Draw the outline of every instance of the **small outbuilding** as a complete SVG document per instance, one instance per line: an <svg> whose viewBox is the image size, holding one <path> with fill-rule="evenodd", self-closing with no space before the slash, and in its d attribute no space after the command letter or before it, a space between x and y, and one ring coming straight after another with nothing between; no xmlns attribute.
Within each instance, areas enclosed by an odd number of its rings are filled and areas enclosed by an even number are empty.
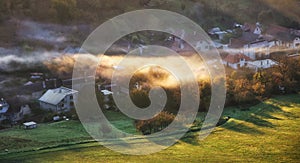
<svg viewBox="0 0 300 163"><path fill-rule="evenodd" d="M33 129L37 127L37 123L32 121L31 122L27 122L23 123L24 129Z"/></svg>

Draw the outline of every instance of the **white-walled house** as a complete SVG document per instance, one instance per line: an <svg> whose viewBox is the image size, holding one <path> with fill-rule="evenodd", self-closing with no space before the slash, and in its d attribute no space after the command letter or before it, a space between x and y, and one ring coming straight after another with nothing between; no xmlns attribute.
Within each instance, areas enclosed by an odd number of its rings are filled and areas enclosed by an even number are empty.
<svg viewBox="0 0 300 163"><path fill-rule="evenodd" d="M70 111L73 107L74 109L74 99L78 93L78 91L64 87L60 87L60 88L53 89L49 89L42 97L40 97L39 101L41 109L47 110L60 113L61 112L65 112Z"/></svg>
<svg viewBox="0 0 300 163"><path fill-rule="evenodd" d="M257 60L253 60L247 56L243 54L231 54L227 55L223 60L223 64L234 69L238 69L242 67L246 67L257 70L260 69L265 69L270 68L278 64L277 62L270 59Z"/></svg>
<svg viewBox="0 0 300 163"><path fill-rule="evenodd" d="M272 48L275 47L283 48L296 49L300 47L300 30L291 29L281 26L272 24L265 26L264 31L262 28L260 23L252 24L246 23L242 26L238 25L243 31L241 36L237 38L230 38L228 48L223 49L229 53L242 53L254 60L268 58L270 53L272 52Z"/></svg>
<svg viewBox="0 0 300 163"><path fill-rule="evenodd" d="M230 67L234 69L238 69L238 68L247 66L248 62L251 61L251 58L243 54L230 54L226 56L223 60L223 64Z"/></svg>
<svg viewBox="0 0 300 163"><path fill-rule="evenodd" d="M260 55L264 54L269 54L269 45L270 47L269 41L264 40L260 40L258 41L252 42L248 44L244 45L244 54L252 59L256 59L256 55L259 53ZM258 56L260 57L262 56Z"/></svg>
<svg viewBox="0 0 300 163"><path fill-rule="evenodd" d="M295 49L299 47L300 47L300 38L298 37L294 39L293 44L293 48L295 48Z"/></svg>
<svg viewBox="0 0 300 163"><path fill-rule="evenodd" d="M262 60L257 60L249 62L248 63L247 67L252 68L250 69L255 69L257 71L259 69L264 69L271 68L273 66L278 65L278 63L270 59L266 59Z"/></svg>

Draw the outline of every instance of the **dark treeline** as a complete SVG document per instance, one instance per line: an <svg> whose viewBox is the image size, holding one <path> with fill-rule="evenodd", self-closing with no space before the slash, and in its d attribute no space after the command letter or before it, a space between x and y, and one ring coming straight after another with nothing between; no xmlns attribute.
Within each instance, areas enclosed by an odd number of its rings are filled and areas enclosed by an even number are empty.
<svg viewBox="0 0 300 163"><path fill-rule="evenodd" d="M43 22L68 23L74 23L78 22L85 23L101 23L112 17L132 10L152 8L169 10L183 14L192 19L205 28L210 28L214 26L219 26L225 28L233 27L232 26L234 22L242 23L246 22L253 23L257 21L267 24L273 23L295 28L299 28L300 14L297 5L299 8L299 4L296 0L286 1L262 0L233 0L227 1L205 0L180 0L176 1L164 0L132 0L128 1L118 0L45 0L0 0L0 20L4 20L8 18L15 17L22 19L27 18Z"/></svg>

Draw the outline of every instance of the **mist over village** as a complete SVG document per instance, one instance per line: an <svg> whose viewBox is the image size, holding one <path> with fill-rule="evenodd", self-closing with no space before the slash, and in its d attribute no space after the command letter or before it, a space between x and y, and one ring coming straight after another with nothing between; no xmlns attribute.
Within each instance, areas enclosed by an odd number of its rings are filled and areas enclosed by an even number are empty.
<svg viewBox="0 0 300 163"><path fill-rule="evenodd" d="M281 1L273 0L230 0L226 1L206 0L132 0L128 1L114 0L0 0L0 162L224 162L298 162L300 147L300 93L300 0Z"/></svg>

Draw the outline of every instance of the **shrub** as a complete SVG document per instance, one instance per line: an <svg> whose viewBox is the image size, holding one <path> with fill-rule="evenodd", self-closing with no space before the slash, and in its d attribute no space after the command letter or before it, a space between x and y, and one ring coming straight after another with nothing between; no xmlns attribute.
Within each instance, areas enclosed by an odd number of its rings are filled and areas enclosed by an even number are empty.
<svg viewBox="0 0 300 163"><path fill-rule="evenodd" d="M153 118L148 120L139 120L135 122L135 125L137 130L142 132L145 135L153 133L159 131L163 130L166 127L173 121L175 117L173 114L163 111Z"/></svg>
<svg viewBox="0 0 300 163"><path fill-rule="evenodd" d="M135 104L139 107L144 108L149 106L151 102L148 96L148 92L144 90L138 90L134 89L136 90L131 91L130 95L132 100L134 103Z"/></svg>

